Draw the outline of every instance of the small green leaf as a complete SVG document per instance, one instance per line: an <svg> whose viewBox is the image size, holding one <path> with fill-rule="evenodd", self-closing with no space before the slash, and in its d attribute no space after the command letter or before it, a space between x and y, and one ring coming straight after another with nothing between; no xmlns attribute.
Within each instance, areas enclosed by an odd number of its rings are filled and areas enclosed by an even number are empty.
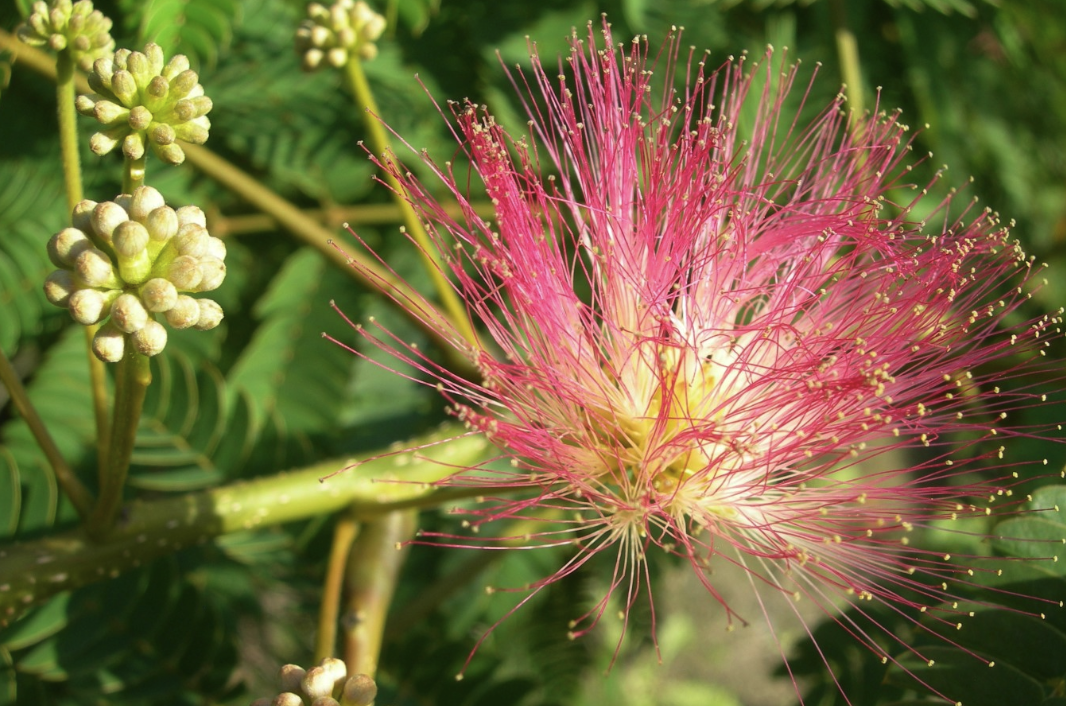
<svg viewBox="0 0 1066 706"><path fill-rule="evenodd" d="M71 593L63 593L54 597L0 632L0 645L9 650L21 650L57 633L68 624L70 617L68 612L71 600Z"/></svg>

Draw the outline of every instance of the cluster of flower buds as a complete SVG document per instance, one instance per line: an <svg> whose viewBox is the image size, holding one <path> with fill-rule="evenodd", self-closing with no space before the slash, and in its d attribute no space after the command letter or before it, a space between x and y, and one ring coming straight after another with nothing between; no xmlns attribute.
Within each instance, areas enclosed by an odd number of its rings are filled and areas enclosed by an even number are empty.
<svg viewBox="0 0 1066 706"><path fill-rule="evenodd" d="M343 661L333 658L325 658L319 665L306 671L297 665L289 664L282 667L279 674L281 693L273 697L257 699L251 706L369 706L377 696L377 685L370 676L359 674L347 678L346 667Z"/></svg>
<svg viewBox="0 0 1066 706"><path fill-rule="evenodd" d="M353 54L364 59L373 59L377 54L377 48L374 43L384 31L386 24L384 17L376 13L362 0L339 0L328 8L318 3L311 3L308 7L308 18L302 22L296 33L296 50L302 57L303 68L307 71L314 71L320 67L324 59L335 68L344 66Z"/></svg>
<svg viewBox="0 0 1066 706"><path fill-rule="evenodd" d="M49 258L59 268L46 278L44 289L49 302L68 309L75 321L89 326L108 319L95 336L92 350L104 362L116 362L122 358L128 341L143 355L151 356L163 351L167 338L166 328L154 317L159 314L173 328L213 329L223 318L222 308L213 300L192 298L189 293L212 291L221 285L226 273L224 242L209 235L204 214L197 206L169 208L158 191L144 185L110 202L81 201L74 209L71 226L55 234L47 244Z"/></svg>
<svg viewBox="0 0 1066 706"><path fill-rule="evenodd" d="M74 60L82 70L88 71L95 60L110 54L114 50L115 43L110 34L112 21L94 8L91 0L80 0L74 4L69 0L54 0L49 4L42 1L35 2L27 21L18 27L17 34L20 40L29 45L38 47L47 46L55 51L70 50Z"/></svg>
<svg viewBox="0 0 1066 706"><path fill-rule="evenodd" d="M77 97L76 106L79 113L96 119L106 127L91 137L90 148L98 155L107 154L121 143L124 156L133 161L143 157L148 146L162 161L175 165L183 163L185 155L177 140L202 145L208 138L210 122L206 115L212 109L212 101L205 96L197 73L191 70L188 58L178 54L165 64L162 47L149 42L143 53L120 49L113 56L96 60L88 77L89 85L96 93Z"/></svg>

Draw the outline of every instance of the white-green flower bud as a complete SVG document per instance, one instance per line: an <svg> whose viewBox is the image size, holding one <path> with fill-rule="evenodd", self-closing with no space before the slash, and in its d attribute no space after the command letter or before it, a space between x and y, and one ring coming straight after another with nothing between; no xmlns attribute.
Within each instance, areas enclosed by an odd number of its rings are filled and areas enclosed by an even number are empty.
<svg viewBox="0 0 1066 706"><path fill-rule="evenodd" d="M178 256L167 266L165 277L171 281L179 291L195 291L200 283L202 276L197 258L189 256Z"/></svg>
<svg viewBox="0 0 1066 706"><path fill-rule="evenodd" d="M199 77L196 72L187 69L178 74L170 83L170 88L169 92L171 97L178 99L186 98L198 84Z"/></svg>
<svg viewBox="0 0 1066 706"><path fill-rule="evenodd" d="M343 706L368 706L375 700L377 693L377 687L375 681L369 676L365 674L355 674L345 682L340 701Z"/></svg>
<svg viewBox="0 0 1066 706"><path fill-rule="evenodd" d="M346 12L349 8L351 4L340 0L329 7L330 18L329 23L330 28L336 33L348 25L348 17Z"/></svg>
<svg viewBox="0 0 1066 706"><path fill-rule="evenodd" d="M296 692L300 690L303 678L307 672L303 668L295 664L286 664L281 667L279 671L279 683L280 689L284 692Z"/></svg>
<svg viewBox="0 0 1066 706"><path fill-rule="evenodd" d="M165 123L157 123L151 129L148 136L153 144L154 149L158 149L158 146L164 146L173 144L177 137L176 133L173 127Z"/></svg>
<svg viewBox="0 0 1066 706"><path fill-rule="evenodd" d="M335 47L327 50L327 60L333 67L340 68L347 64L348 60L348 50L344 47Z"/></svg>
<svg viewBox="0 0 1066 706"><path fill-rule="evenodd" d="M174 285L168 280L161 278L154 278L147 281L140 289L140 297L148 311L154 313L161 313L169 311L176 305L179 295Z"/></svg>
<svg viewBox="0 0 1066 706"><path fill-rule="evenodd" d="M208 299L196 299L199 310L199 315L194 327L199 330L204 331L214 329L220 324L224 317L224 313L221 306L215 301Z"/></svg>
<svg viewBox="0 0 1066 706"><path fill-rule="evenodd" d="M165 66L161 72L162 76L173 85L175 78L180 74L190 69L190 62L186 56L180 54L174 56ZM192 85L195 85L195 80Z"/></svg>
<svg viewBox="0 0 1066 706"><path fill-rule="evenodd" d="M98 93L105 91L110 91L112 85L111 80L115 69L113 56L104 56L93 63L92 71L88 75L87 80L91 89Z"/></svg>
<svg viewBox="0 0 1066 706"><path fill-rule="evenodd" d="M144 54L148 62L147 73L153 77L160 75L165 66L165 57L162 47L155 43L146 43Z"/></svg>
<svg viewBox="0 0 1066 706"><path fill-rule="evenodd" d="M162 161L175 166L183 163L185 159L185 154L181 147L176 143L171 144L159 145L153 145L153 153Z"/></svg>
<svg viewBox="0 0 1066 706"><path fill-rule="evenodd" d="M186 329L197 325L201 317L200 305L197 299L184 295L178 295L177 299L173 306L169 309L164 314L168 324L175 329Z"/></svg>
<svg viewBox="0 0 1066 706"><path fill-rule="evenodd" d="M225 260L227 249L225 244L221 239L213 237L208 237L206 256L216 258L220 260Z"/></svg>
<svg viewBox="0 0 1066 706"><path fill-rule="evenodd" d="M132 334L131 339L137 350L142 354L149 357L159 354L165 347L168 338L166 330L162 324L150 319L146 323L144 327Z"/></svg>
<svg viewBox="0 0 1066 706"><path fill-rule="evenodd" d="M323 51L317 48L312 48L304 52L302 62L301 62L303 70L310 72L315 70L320 67L325 55Z"/></svg>
<svg viewBox="0 0 1066 706"><path fill-rule="evenodd" d="M198 259L202 278L197 288L197 292L205 292L212 291L221 286L225 278L227 271L227 267L223 259L208 254Z"/></svg>
<svg viewBox="0 0 1066 706"><path fill-rule="evenodd" d="M73 227L87 234L93 229L92 221L94 210L97 206L97 202L86 199L76 204L72 213L72 223Z"/></svg>
<svg viewBox="0 0 1066 706"><path fill-rule="evenodd" d="M160 244L167 242L177 234L179 227L179 219L174 209L164 206L153 210L148 215L145 225L152 240Z"/></svg>
<svg viewBox="0 0 1066 706"><path fill-rule="evenodd" d="M112 241L113 232L118 225L130 219L127 211L115 202L103 202L96 205L93 211L91 221L93 231L106 243L110 245Z"/></svg>
<svg viewBox="0 0 1066 706"><path fill-rule="evenodd" d="M77 322L84 325L91 325L99 322L107 316L112 299L106 294L96 289L82 288L71 293L67 306L73 319Z"/></svg>
<svg viewBox="0 0 1066 706"><path fill-rule="evenodd" d="M133 75L128 71L119 69L112 75L110 90L119 101L128 108L134 107L138 98L138 89Z"/></svg>
<svg viewBox="0 0 1066 706"><path fill-rule="evenodd" d="M195 223L188 223L181 226L173 241L174 246L179 254L198 258L206 255L210 236L205 228Z"/></svg>
<svg viewBox="0 0 1066 706"><path fill-rule="evenodd" d="M337 41L342 47L352 46L357 41L357 33L350 27L341 27L336 31Z"/></svg>
<svg viewBox="0 0 1066 706"><path fill-rule="evenodd" d="M221 323L225 315L219 303L209 299L197 299L193 300L199 308L199 316L197 317L195 325L198 331L209 331L213 328Z"/></svg>
<svg viewBox="0 0 1066 706"><path fill-rule="evenodd" d="M250 706L272 706L272 699L268 697L263 698L259 698L252 702Z"/></svg>
<svg viewBox="0 0 1066 706"><path fill-rule="evenodd" d="M73 268L78 277L90 287L98 287L116 289L122 286L116 275L111 261L107 254L94 247L85 249L75 258Z"/></svg>
<svg viewBox="0 0 1066 706"><path fill-rule="evenodd" d="M179 124L174 127L174 131L177 138L193 144L203 144L207 139L209 134L210 124L209 120L205 117L201 117L188 122Z"/></svg>
<svg viewBox="0 0 1066 706"><path fill-rule="evenodd" d="M190 121L203 116L210 112L213 106L211 99L206 96L198 96L181 99L174 104L174 113L183 121Z"/></svg>
<svg viewBox="0 0 1066 706"><path fill-rule="evenodd" d="M130 160L138 160L144 155L145 149L145 145L144 134L140 132L131 132L123 139L123 153L126 158Z"/></svg>
<svg viewBox="0 0 1066 706"><path fill-rule="evenodd" d="M105 100L101 100L96 102L93 108L92 115L100 122L108 126L112 126L127 120L132 116L130 110L116 103Z"/></svg>
<svg viewBox="0 0 1066 706"><path fill-rule="evenodd" d="M140 132L146 130L153 120L153 116L150 110L141 104L130 109L129 113L128 124L132 130Z"/></svg>
<svg viewBox="0 0 1066 706"><path fill-rule="evenodd" d="M145 226L134 220L128 220L119 224L113 232L113 247L120 258L131 258L143 252L149 243L149 234Z"/></svg>
<svg viewBox="0 0 1066 706"><path fill-rule="evenodd" d="M111 306L111 321L122 331L126 333L133 333L142 329L149 320L149 315L139 297L134 294L128 292L119 295Z"/></svg>
<svg viewBox="0 0 1066 706"><path fill-rule="evenodd" d="M330 29L321 25L317 25L310 29L309 38L310 42L316 47L320 47L324 46L329 42L331 35Z"/></svg>
<svg viewBox="0 0 1066 706"><path fill-rule="evenodd" d="M322 659L319 666L326 670L332 680L336 683L341 682L347 675L347 668L343 660L330 657Z"/></svg>
<svg viewBox="0 0 1066 706"><path fill-rule="evenodd" d="M155 112L159 112L162 107L166 104L166 99L169 93L169 82L162 76L158 75L153 77L144 91L144 95L146 102L146 107Z"/></svg>
<svg viewBox="0 0 1066 706"><path fill-rule="evenodd" d="M56 306L66 308L68 307L70 297L77 287L73 273L65 269L59 269L51 272L46 278L44 284L44 293L49 302Z"/></svg>
<svg viewBox="0 0 1066 706"><path fill-rule="evenodd" d="M129 210L130 218L143 223L152 211L165 206L165 201L160 192L151 187L146 186L142 186L135 189L132 195Z"/></svg>
<svg viewBox="0 0 1066 706"><path fill-rule="evenodd" d="M304 706L302 698L295 693L290 692L286 692L277 695L272 702L272 706Z"/></svg>
<svg viewBox="0 0 1066 706"><path fill-rule="evenodd" d="M335 684L335 678L329 671L320 666L315 666L307 671L302 681L301 685L303 693L309 697L314 699L331 695Z"/></svg>
<svg viewBox="0 0 1066 706"><path fill-rule="evenodd" d="M125 350L125 334L109 323L99 329L93 339L92 348L95 355L101 360L105 362L117 363L123 358Z"/></svg>
<svg viewBox="0 0 1066 706"><path fill-rule="evenodd" d="M112 201L123 209L128 215L132 204L132 194L121 194L113 198Z"/></svg>
<svg viewBox="0 0 1066 706"><path fill-rule="evenodd" d="M177 209L177 214L179 221L182 226L190 224L196 224L206 229L207 225L206 214L198 207L194 205L188 205Z"/></svg>
<svg viewBox="0 0 1066 706"><path fill-rule="evenodd" d="M94 154L101 156L108 154L119 144L128 129L127 125L121 125L113 128L95 133L90 138L90 148Z"/></svg>
<svg viewBox="0 0 1066 706"><path fill-rule="evenodd" d="M146 55L140 52L134 51L127 57L126 65L127 69L134 79L139 89L145 88L151 79L151 65ZM150 44L146 46L154 46Z"/></svg>
<svg viewBox="0 0 1066 706"><path fill-rule="evenodd" d="M87 248L93 247L92 243L82 230L75 228L66 228L52 236L47 245L47 253L50 260L56 267L65 268L71 268L77 256Z"/></svg>
<svg viewBox="0 0 1066 706"><path fill-rule="evenodd" d="M339 702L335 699L330 696L323 696L314 699L311 704L311 706L339 706Z"/></svg>

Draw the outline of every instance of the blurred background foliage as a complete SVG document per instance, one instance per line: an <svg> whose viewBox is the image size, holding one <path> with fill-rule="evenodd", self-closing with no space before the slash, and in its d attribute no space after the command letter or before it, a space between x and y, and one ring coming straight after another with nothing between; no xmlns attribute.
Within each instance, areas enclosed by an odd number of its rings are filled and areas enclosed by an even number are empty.
<svg viewBox="0 0 1066 706"><path fill-rule="evenodd" d="M381 0L376 7L391 20L379 57L366 66L381 112L394 131L441 162L456 157L456 146L431 101L473 99L522 132L521 111L499 62L525 64L529 36L548 65L565 47L569 32L606 12L619 39L645 33L654 47L672 26L684 26L684 43L712 51L711 66L743 51L761 57L768 43L805 65L800 82L820 64L808 105L821 107L843 82L836 38L845 30L856 38L866 105L897 109L917 132L915 154L933 153L914 173L923 185L942 163L951 167L933 195L963 185L1015 224L1014 233L1038 260L1052 263L1050 282L1036 295L1031 314L1060 306L1066 292L1066 17L1061 0L743 0ZM131 474L131 493L148 498L254 477L411 437L437 425L445 416L434 391L387 373L322 340L321 331L353 340L327 303L332 299L355 320L376 315L406 340L426 343L405 320L318 254L261 219L237 197L188 166L168 169L151 162L148 181L174 205L195 203L209 213L211 233L228 238L229 276L217 294L227 319L209 334L176 332L157 364ZM0 633L0 704L242 704L268 692L278 664L308 662L333 517L322 518L226 537L100 584L59 596ZM776 676L780 691L759 688L771 676L729 661L728 637L687 617L693 592L662 585L658 645L648 639L652 614L638 602L618 655L619 625L611 620L584 640L565 641L567 623L601 596L603 572L587 571L555 584L493 632L459 682L455 679L475 641L514 604L510 593L485 594L485 585L520 587L553 572L561 558L552 552L471 553L415 546L395 604L379 677L382 704L465 706L619 704L770 706L792 697L791 680ZM300 0L109 0L96 5L115 20L117 46L138 49L149 40L190 56L214 104L210 147L304 209L321 211L333 228L388 199L362 149L363 120L337 72L301 73L291 38L305 6ZM10 52L0 57L0 345L13 359L63 452L90 483L95 460L83 343L66 312L47 306L39 286L49 268L43 244L66 222L52 85L19 66ZM75 519L31 436L0 394L0 538L32 538ZM882 666L832 624L812 625L819 644L856 704L926 703L901 671ZM1006 692L980 684L965 704L1063 703L1065 650L1058 668L1015 657ZM419 262L389 218L357 228L401 275L425 288ZM840 698L810 641L789 651L812 704L835 704ZM1066 646L1066 625L1038 621L994 630L1016 657L1032 644ZM118 158L96 158L83 149L86 196L103 201L119 193ZM28 10L29 0L0 4L0 27L11 32ZM921 675L932 683L972 681L969 670L946 656L947 673ZM424 528L448 527L444 510L421 515ZM1024 453L1062 463L1056 452L1036 447ZM1049 593L1061 592L1063 578L1051 574Z"/></svg>

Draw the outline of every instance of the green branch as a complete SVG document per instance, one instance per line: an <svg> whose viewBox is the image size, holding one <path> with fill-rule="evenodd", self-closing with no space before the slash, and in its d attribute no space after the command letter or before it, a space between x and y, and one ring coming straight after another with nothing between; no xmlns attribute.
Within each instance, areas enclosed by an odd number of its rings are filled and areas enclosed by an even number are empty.
<svg viewBox="0 0 1066 706"><path fill-rule="evenodd" d="M224 534L300 520L341 510L355 503L389 503L426 494L435 488L430 484L482 459L489 448L482 437L464 436L423 448L459 431L453 428L430 437L413 440L411 445L419 451L402 452L359 463L359 459L330 460L298 471L159 500L131 503L125 516L101 542L92 541L81 528L30 541L0 546L0 625L5 625L28 608L60 592L104 580L178 550Z"/></svg>

